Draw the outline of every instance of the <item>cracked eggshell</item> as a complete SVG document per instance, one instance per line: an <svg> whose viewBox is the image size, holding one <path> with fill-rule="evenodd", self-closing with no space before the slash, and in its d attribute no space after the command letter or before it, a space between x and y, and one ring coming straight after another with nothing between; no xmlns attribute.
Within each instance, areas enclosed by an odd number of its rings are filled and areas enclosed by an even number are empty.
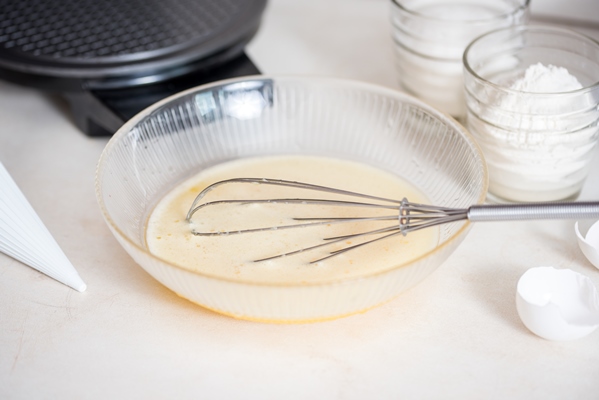
<svg viewBox="0 0 599 400"><path fill-rule="evenodd" d="M518 283L516 300L518 313L525 326L531 331L542 338L559 341L578 339L592 333L599 325L599 294L589 278L569 269L556 269L552 267L538 267L530 269L522 275Z"/></svg>
<svg viewBox="0 0 599 400"><path fill-rule="evenodd" d="M584 223L579 225L579 222L576 222L575 226L575 230L580 248L583 253L586 257L595 267L599 268L599 221L594 222L588 230L584 229L585 228ZM584 232L586 230L586 234L581 233L581 231Z"/></svg>

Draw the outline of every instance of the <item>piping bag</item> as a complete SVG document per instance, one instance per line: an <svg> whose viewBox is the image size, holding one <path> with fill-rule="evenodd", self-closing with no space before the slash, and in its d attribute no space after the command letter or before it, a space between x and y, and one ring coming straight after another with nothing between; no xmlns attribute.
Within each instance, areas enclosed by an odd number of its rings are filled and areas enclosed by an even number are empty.
<svg viewBox="0 0 599 400"><path fill-rule="evenodd" d="M86 286L60 247L11 177L0 161L0 251L21 262L78 291L82 292L86 290Z"/></svg>

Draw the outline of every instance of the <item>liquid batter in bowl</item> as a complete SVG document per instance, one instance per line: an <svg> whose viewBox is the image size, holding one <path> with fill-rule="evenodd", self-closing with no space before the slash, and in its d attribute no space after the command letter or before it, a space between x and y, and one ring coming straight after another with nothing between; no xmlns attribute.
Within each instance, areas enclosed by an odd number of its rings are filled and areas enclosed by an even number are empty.
<svg viewBox="0 0 599 400"><path fill-rule="evenodd" d="M322 157L293 155L242 159L217 165L201 172L176 187L157 204L147 223L146 240L149 251L157 257L188 270L216 277L247 282L285 284L333 282L342 279L373 274L391 269L420 257L438 246L438 228L433 228L411 233L407 236L397 235L316 263L309 263L342 246L357 244L356 239L349 239L346 243L266 261L253 262L258 259L322 243L322 238L358 232L391 225L398 222L359 224L334 224L317 227L204 237L193 235L192 229L207 231L223 231L264 226L286 225L294 222L292 217L322 216L339 217L373 215L371 211L360 208L313 206L292 204L260 205L232 205L208 208L193 215L191 223L185 220L188 209L199 192L212 183L231 178L256 177L299 181L400 200L405 197L414 202L427 203L426 197L410 184L394 174L358 162ZM322 193L300 191L292 189L253 184L237 184L216 189L207 196L206 202L227 198L247 199L308 197L323 198ZM375 215L397 215L395 210L375 210Z"/></svg>

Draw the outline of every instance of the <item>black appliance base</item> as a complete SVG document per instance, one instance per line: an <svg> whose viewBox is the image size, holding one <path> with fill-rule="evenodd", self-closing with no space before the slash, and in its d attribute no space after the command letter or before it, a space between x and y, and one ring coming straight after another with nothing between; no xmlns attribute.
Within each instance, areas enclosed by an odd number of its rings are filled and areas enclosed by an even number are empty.
<svg viewBox="0 0 599 400"><path fill-rule="evenodd" d="M186 75L152 84L116 89L102 89L79 92L69 92L61 94L66 98L70 105L76 126L86 134L90 136L109 136L113 134L129 119L150 105L169 96L190 88L211 82L229 78L252 75L256 75L260 73L244 52L240 55L224 64L205 70L197 70Z"/></svg>

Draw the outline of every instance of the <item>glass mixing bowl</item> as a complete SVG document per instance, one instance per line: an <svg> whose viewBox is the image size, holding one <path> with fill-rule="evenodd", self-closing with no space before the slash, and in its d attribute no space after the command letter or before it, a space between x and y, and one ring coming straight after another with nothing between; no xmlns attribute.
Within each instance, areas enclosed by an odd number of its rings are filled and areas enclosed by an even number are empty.
<svg viewBox="0 0 599 400"><path fill-rule="evenodd" d="M315 284L297 283L259 283L218 277L190 271L172 264L151 254L147 248L145 234L147 220L157 202L176 185L205 168L234 159L271 155L308 155L325 156L362 162L399 175L421 190L433 204L454 207L464 207L484 201L487 188L487 169L479 147L460 124L417 99L393 90L369 84L344 80L289 77L250 77L214 83L186 91L164 100L145 110L124 125L110 140L99 161L96 179L97 198L107 224L119 242L138 264L156 279L181 296L211 310L237 318L275 322L306 322L330 319L364 311L387 301L415 285L436 269L460 243L469 227L468 222L456 222L439 228L439 243L435 249L409 263L361 276Z"/></svg>

